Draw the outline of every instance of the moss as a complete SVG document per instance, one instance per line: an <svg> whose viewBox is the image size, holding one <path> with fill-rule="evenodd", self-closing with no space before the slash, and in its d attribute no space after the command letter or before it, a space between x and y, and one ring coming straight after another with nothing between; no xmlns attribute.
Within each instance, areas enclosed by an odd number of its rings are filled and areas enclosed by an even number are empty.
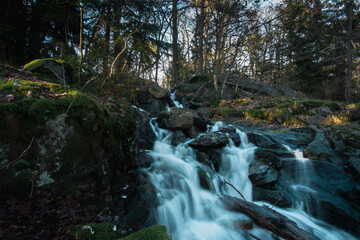
<svg viewBox="0 0 360 240"><path fill-rule="evenodd" d="M165 226L159 225L155 225L148 228L146 228L138 232L132 234L124 238L120 238L123 240L167 240L171 240L172 238L167 234L167 230Z"/></svg>
<svg viewBox="0 0 360 240"><path fill-rule="evenodd" d="M264 110L260 109L250 109L252 110L247 110L245 114L247 117L251 117L252 118L265 120L267 118L266 113Z"/></svg>
<svg viewBox="0 0 360 240"><path fill-rule="evenodd" d="M40 99L32 104L31 105L29 108L28 114L33 117L37 119L40 122L45 122L49 119L54 117L56 108L55 107L55 102L49 99L45 98L44 99Z"/></svg>
<svg viewBox="0 0 360 240"><path fill-rule="evenodd" d="M39 66L45 61L54 61L60 64L62 64L65 62L61 60L57 60L49 58L44 58L46 59L36 59L28 63L24 66L24 69L28 70L26 71L31 71L38 67Z"/></svg>
<svg viewBox="0 0 360 240"><path fill-rule="evenodd" d="M54 83L45 82L39 81L35 81L19 79L14 79L10 80L0 81L0 93L11 93L15 95L15 97L26 97L28 92L31 91L32 93L32 97L36 98L40 96L44 96L48 94L58 94L63 93L67 91L73 92L75 90L68 90L70 89L66 86Z"/></svg>
<svg viewBox="0 0 360 240"><path fill-rule="evenodd" d="M232 108L226 108L224 109L220 109L216 111L213 117L215 119L222 119L234 117L235 118L240 118L244 117L244 111Z"/></svg>
<svg viewBox="0 0 360 240"><path fill-rule="evenodd" d="M199 178L200 185L203 189L210 190L210 180L207 174L202 168L198 167L197 166L197 171Z"/></svg>
<svg viewBox="0 0 360 240"><path fill-rule="evenodd" d="M122 235L121 231L116 228L114 224L110 223L90 223L92 224L82 225L77 225L74 227L72 235L77 239L84 240L113 240L123 236Z"/></svg>
<svg viewBox="0 0 360 240"><path fill-rule="evenodd" d="M329 102L324 105L328 106L331 110L331 111L336 112L336 111L340 111L341 109L340 105L337 103L333 102Z"/></svg>

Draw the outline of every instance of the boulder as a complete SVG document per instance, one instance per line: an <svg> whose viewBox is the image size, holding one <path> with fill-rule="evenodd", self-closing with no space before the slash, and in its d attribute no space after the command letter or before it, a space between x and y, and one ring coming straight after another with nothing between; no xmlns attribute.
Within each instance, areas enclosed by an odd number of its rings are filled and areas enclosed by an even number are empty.
<svg viewBox="0 0 360 240"><path fill-rule="evenodd" d="M252 161L249 165L249 176L248 176L254 186L257 187L261 186L264 187L272 187L276 182L279 177L279 173L276 169L271 166L264 164L260 162Z"/></svg>
<svg viewBox="0 0 360 240"><path fill-rule="evenodd" d="M229 143L229 140L226 134L222 132L212 132L202 135L198 136L194 141L189 144L191 147L196 149L200 151L206 151L210 149L214 149L221 148L225 146Z"/></svg>
<svg viewBox="0 0 360 240"><path fill-rule="evenodd" d="M187 131L188 130L194 125L194 116L192 110L185 109L172 107L171 109L170 107L170 114L169 121L170 129L174 131L177 130Z"/></svg>
<svg viewBox="0 0 360 240"><path fill-rule="evenodd" d="M187 139L185 135L182 131L178 130L173 133L173 136L171 140L171 144L175 146L176 146L181 143L185 142L186 140Z"/></svg>
<svg viewBox="0 0 360 240"><path fill-rule="evenodd" d="M24 70L30 71L34 73L39 74L40 78L46 78L45 80L52 82L63 84L69 84L74 83L73 72L73 71L70 65L62 61L57 60L53 59L36 59L29 63L24 66Z"/></svg>

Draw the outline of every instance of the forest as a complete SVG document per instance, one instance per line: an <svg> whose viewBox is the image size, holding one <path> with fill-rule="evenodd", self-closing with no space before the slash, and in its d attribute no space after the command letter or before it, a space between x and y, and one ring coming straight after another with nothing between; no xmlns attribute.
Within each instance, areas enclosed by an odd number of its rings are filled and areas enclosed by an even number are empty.
<svg viewBox="0 0 360 240"><path fill-rule="evenodd" d="M355 101L359 99L359 46L360 42L359 29L359 2L354 0L286 0L282 1L222 0L180 0L176 1L138 0L111 0L107 1L95 0L84 1L66 0L62 1L36 0L7 1L0 11L0 61L10 64L20 66L36 58L53 58L62 59L70 63L77 72L77 77L82 79L93 73L107 75L120 74L129 78L140 77L161 83L165 87L172 87L182 82L186 82L194 75L205 74L210 76L216 89L219 79L229 74L244 78L272 83L301 91L310 96L323 99Z"/></svg>
<svg viewBox="0 0 360 240"><path fill-rule="evenodd" d="M279 240L356 240L360 237L360 0L61 0L4 0L0 10L0 239L153 240Z"/></svg>

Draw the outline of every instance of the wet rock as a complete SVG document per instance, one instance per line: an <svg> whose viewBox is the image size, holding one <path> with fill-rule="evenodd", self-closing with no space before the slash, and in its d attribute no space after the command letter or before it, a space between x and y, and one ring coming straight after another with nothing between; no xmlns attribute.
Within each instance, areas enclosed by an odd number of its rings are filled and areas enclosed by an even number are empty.
<svg viewBox="0 0 360 240"><path fill-rule="evenodd" d="M199 179L200 185L203 189L208 190L210 190L212 184L210 176L211 176L209 172L211 172L211 169L204 166L205 167L197 167L197 171Z"/></svg>
<svg viewBox="0 0 360 240"><path fill-rule="evenodd" d="M247 133L247 134L249 141L250 142L257 146L265 148L277 148L278 144L271 138L260 133L254 132L249 132L251 133Z"/></svg>
<svg viewBox="0 0 360 240"><path fill-rule="evenodd" d="M260 162L252 161L249 165L249 176L248 176L254 186L270 187L273 186L279 177L279 172L274 168L268 165L264 164Z"/></svg>
<svg viewBox="0 0 360 240"><path fill-rule="evenodd" d="M178 130L173 133L173 136L171 142L172 145L176 146L181 143L185 142L187 138L183 132Z"/></svg>
<svg viewBox="0 0 360 240"><path fill-rule="evenodd" d="M292 206L292 199L288 197L288 189L286 189L283 194L283 192L284 188L271 189L267 189L260 187L253 187L253 200L256 201L264 201L273 204L277 202L276 206L284 208L288 208Z"/></svg>
<svg viewBox="0 0 360 240"><path fill-rule="evenodd" d="M207 107L202 107L196 110L199 115L205 119L209 119L211 115L211 108Z"/></svg>
<svg viewBox="0 0 360 240"><path fill-rule="evenodd" d="M196 138L201 132L200 130L193 126L194 127L192 127L187 131L187 135L191 138Z"/></svg>
<svg viewBox="0 0 360 240"><path fill-rule="evenodd" d="M192 102L187 105L190 109L197 110L197 109L205 107L205 104L197 102Z"/></svg>
<svg viewBox="0 0 360 240"><path fill-rule="evenodd" d="M251 230L253 227L253 221L252 223L251 219L239 219L234 222L234 228L238 230Z"/></svg>
<svg viewBox="0 0 360 240"><path fill-rule="evenodd" d="M197 161L206 166L211 167L211 164L209 155L206 154L206 153L198 151L199 150L195 150L196 154L196 157Z"/></svg>
<svg viewBox="0 0 360 240"><path fill-rule="evenodd" d="M257 148L255 151L254 161L257 162L262 162L272 166L273 167L277 169L279 169L283 166L282 163L282 162L279 157L281 156L284 157L291 157L293 156L289 153L287 154L282 152L280 153L275 150L266 149L262 148Z"/></svg>
<svg viewBox="0 0 360 240"><path fill-rule="evenodd" d="M136 229L146 226L150 226L156 223L155 214L155 210L159 203L156 194L156 189L150 181L147 174L145 172L141 173L138 173L135 186L132 186L128 193L127 198L125 198L124 203L118 202L124 205L120 208L124 210L122 218L123 224L132 226Z"/></svg>
<svg viewBox="0 0 360 240"><path fill-rule="evenodd" d="M229 140L225 133L219 132L210 132L212 133L207 133L198 137L192 142L189 144L191 147L196 149L200 151L205 151L210 149L214 149L221 148L225 146L229 143Z"/></svg>

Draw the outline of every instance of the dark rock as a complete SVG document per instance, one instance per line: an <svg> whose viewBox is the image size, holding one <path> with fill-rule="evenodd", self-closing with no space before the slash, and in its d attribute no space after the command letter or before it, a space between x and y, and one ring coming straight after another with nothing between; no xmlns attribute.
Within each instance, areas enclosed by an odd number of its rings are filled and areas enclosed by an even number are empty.
<svg viewBox="0 0 360 240"><path fill-rule="evenodd" d="M287 157L291 157L293 156L289 153L280 153L275 150L266 149L262 148L257 148L255 151L254 161L257 162L262 162L273 167L277 169L279 169L283 166L282 163L282 162L278 156Z"/></svg>
<svg viewBox="0 0 360 240"><path fill-rule="evenodd" d="M286 189L283 195L283 189L284 188L276 189L267 189L260 187L253 187L253 200L256 201L264 201L273 204L277 202L276 206L284 208L288 208L292 206L291 198L288 197L288 194ZM281 197L282 194L283 196Z"/></svg>
<svg viewBox="0 0 360 240"><path fill-rule="evenodd" d="M153 131L150 125L150 118L148 114L137 109L136 110L135 118L136 120L136 125L135 138L137 142L137 145L139 149L144 149L151 150L156 139L155 133Z"/></svg>
<svg viewBox="0 0 360 240"><path fill-rule="evenodd" d="M238 147L239 145L240 147L241 142L240 135L237 133L232 132L228 134L229 138L233 141L234 145Z"/></svg>
<svg viewBox="0 0 360 240"><path fill-rule="evenodd" d="M197 150L195 150L196 154L196 157L197 161L206 166L211 167L210 157L205 153L203 152L201 152Z"/></svg>
<svg viewBox="0 0 360 240"><path fill-rule="evenodd" d="M207 107L204 107L200 108L196 110L199 115L203 118L205 119L209 119L211 115L211 108Z"/></svg>
<svg viewBox="0 0 360 240"><path fill-rule="evenodd" d="M203 189L208 190L212 189L211 188L212 183L211 181L210 174L208 172L212 170L210 168L206 169L205 167L197 167L197 171L199 179L200 185ZM205 169L207 170L204 170Z"/></svg>
<svg viewBox="0 0 360 240"><path fill-rule="evenodd" d="M173 133L173 136L171 142L172 145L176 146L181 143L185 142L187 138L186 137L184 133L182 131L178 130Z"/></svg>
<svg viewBox="0 0 360 240"><path fill-rule="evenodd" d="M265 148L277 148L278 146L278 145L271 137L263 135L263 134L255 132L250 132L252 133L247 133L247 134L249 141L250 142L257 146Z"/></svg>
<svg viewBox="0 0 360 240"><path fill-rule="evenodd" d="M196 102L192 102L187 105L190 109L197 110L197 109L205 107L205 104Z"/></svg>
<svg viewBox="0 0 360 240"><path fill-rule="evenodd" d="M170 114L169 121L170 129L174 131L177 130L187 131L188 130L194 125L194 116L191 110L180 108L176 108L172 107L174 108L170 108Z"/></svg>
<svg viewBox="0 0 360 240"><path fill-rule="evenodd" d="M144 172L137 174L136 185L132 187L124 201L124 205L123 208L125 212L122 214L125 216L122 216L123 224L132 226L137 229L155 224L156 224L155 214L155 210L159 203L156 195L156 191L153 185L148 178L147 174Z"/></svg>
<svg viewBox="0 0 360 240"><path fill-rule="evenodd" d="M193 126L193 127L190 128L187 132L187 136L189 136L191 138L195 138L201 133L200 130Z"/></svg>
<svg viewBox="0 0 360 240"><path fill-rule="evenodd" d="M200 151L206 151L210 149L222 148L222 147L226 146L229 142L229 140L225 133L219 132L210 132L212 133L207 133L198 137L192 142L189 145L193 148L197 149Z"/></svg>
<svg viewBox="0 0 360 240"><path fill-rule="evenodd" d="M259 162L253 161L249 163L249 176L248 176L254 186L258 187L259 186L265 187L269 187L273 186L279 177L279 172L274 168L268 165Z"/></svg>

